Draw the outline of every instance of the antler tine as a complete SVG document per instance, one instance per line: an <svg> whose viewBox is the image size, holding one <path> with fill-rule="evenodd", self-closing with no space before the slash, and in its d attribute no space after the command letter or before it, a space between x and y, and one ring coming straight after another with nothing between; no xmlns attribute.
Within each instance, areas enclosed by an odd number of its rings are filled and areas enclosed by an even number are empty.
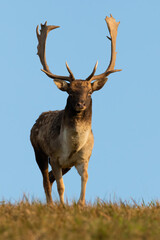
<svg viewBox="0 0 160 240"><path fill-rule="evenodd" d="M36 30L38 42L37 50L38 49L37 55L39 56L41 63L43 67L42 71L46 73L47 76L53 79L65 80L70 82L73 81L73 77L72 76L73 74L68 77L69 76L62 76L56 75L50 72L49 68L46 61L46 42L47 36L50 31L54 29L59 28L59 26L57 26L51 25L47 26L47 20L44 25L42 23L41 26L40 35L39 32L39 26L37 26Z"/></svg>
<svg viewBox="0 0 160 240"><path fill-rule="evenodd" d="M93 76L94 76L95 73L98 65L98 61L97 61L92 72L89 76L90 77L86 78L86 81L91 81Z"/></svg>
<svg viewBox="0 0 160 240"><path fill-rule="evenodd" d="M72 80L75 80L74 76L67 63L67 60L66 63L66 67L69 73L70 73L70 78L71 76Z"/></svg>
<svg viewBox="0 0 160 240"><path fill-rule="evenodd" d="M121 69L114 69L116 60L116 53L117 55L116 48L116 40L118 27L120 22L116 22L116 21L112 16L111 14L109 18L108 15L105 19L110 35L111 36L107 38L111 41L111 57L109 65L105 72L101 74L97 75L91 77L90 81L106 78L109 74L116 72L121 71Z"/></svg>

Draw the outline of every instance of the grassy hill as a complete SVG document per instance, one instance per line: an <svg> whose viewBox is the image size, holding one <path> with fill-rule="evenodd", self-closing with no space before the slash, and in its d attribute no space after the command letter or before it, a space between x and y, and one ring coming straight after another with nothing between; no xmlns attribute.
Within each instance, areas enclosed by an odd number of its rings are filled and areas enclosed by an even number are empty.
<svg viewBox="0 0 160 240"><path fill-rule="evenodd" d="M52 207L46 205L38 202L29 203L28 201L23 201L16 204L1 202L0 207L0 240L61 240L65 239L76 240L91 240L89 239L97 240L102 239L137 240L141 239L154 240L160 240L160 204L157 202L146 205L142 204L138 206L135 202L133 205L125 203L110 203L99 201L95 204L91 205L87 205L83 208L78 207L76 203L63 207L58 204Z"/></svg>

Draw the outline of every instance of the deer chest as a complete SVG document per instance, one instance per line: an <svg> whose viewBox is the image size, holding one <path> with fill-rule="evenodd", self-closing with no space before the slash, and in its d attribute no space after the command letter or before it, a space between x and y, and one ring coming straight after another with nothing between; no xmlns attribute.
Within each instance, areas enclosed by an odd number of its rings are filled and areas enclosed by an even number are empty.
<svg viewBox="0 0 160 240"><path fill-rule="evenodd" d="M60 135L61 141L61 148L59 161L62 166L66 164L66 161L70 164L72 165L72 160L73 162L75 160L73 156L76 152L80 151L87 142L89 138L89 134L91 133L91 129L89 127L82 125L81 127L80 125L73 128L67 128L67 127L63 129ZM71 163L68 162L70 162L71 160Z"/></svg>

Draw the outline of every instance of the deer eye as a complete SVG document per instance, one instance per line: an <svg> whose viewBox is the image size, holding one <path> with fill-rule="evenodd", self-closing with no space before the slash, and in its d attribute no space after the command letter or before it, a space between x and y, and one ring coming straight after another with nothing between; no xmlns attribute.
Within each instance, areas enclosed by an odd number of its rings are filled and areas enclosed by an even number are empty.
<svg viewBox="0 0 160 240"><path fill-rule="evenodd" d="M73 97L74 93L73 95L73 92L69 92L69 96L72 97Z"/></svg>
<svg viewBox="0 0 160 240"><path fill-rule="evenodd" d="M92 92L92 91L91 89L88 93L88 96L91 96Z"/></svg>

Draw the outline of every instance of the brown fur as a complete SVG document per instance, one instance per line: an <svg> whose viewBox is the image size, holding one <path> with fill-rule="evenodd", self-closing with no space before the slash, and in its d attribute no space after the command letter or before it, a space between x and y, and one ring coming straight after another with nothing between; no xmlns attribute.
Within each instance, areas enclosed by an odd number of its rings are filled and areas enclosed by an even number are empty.
<svg viewBox="0 0 160 240"><path fill-rule="evenodd" d="M34 125L31 130L31 142L33 146L37 163L42 173L44 189L46 194L47 202L50 203L52 202L51 191L51 187L54 180L56 180L61 202L63 203L64 184L63 183L62 175L69 171L74 165L82 178L82 187L80 199L80 203L84 205L85 195L85 189L88 176L87 171L89 158L90 158L93 146L93 136L91 128L92 106L91 94L87 94L91 89L91 84L87 82L78 80L73 83L69 85L67 91L69 95L65 109L60 111L51 111L42 113ZM48 163L49 161L52 167L52 172L48 173ZM83 103L83 106L80 105Z"/></svg>

